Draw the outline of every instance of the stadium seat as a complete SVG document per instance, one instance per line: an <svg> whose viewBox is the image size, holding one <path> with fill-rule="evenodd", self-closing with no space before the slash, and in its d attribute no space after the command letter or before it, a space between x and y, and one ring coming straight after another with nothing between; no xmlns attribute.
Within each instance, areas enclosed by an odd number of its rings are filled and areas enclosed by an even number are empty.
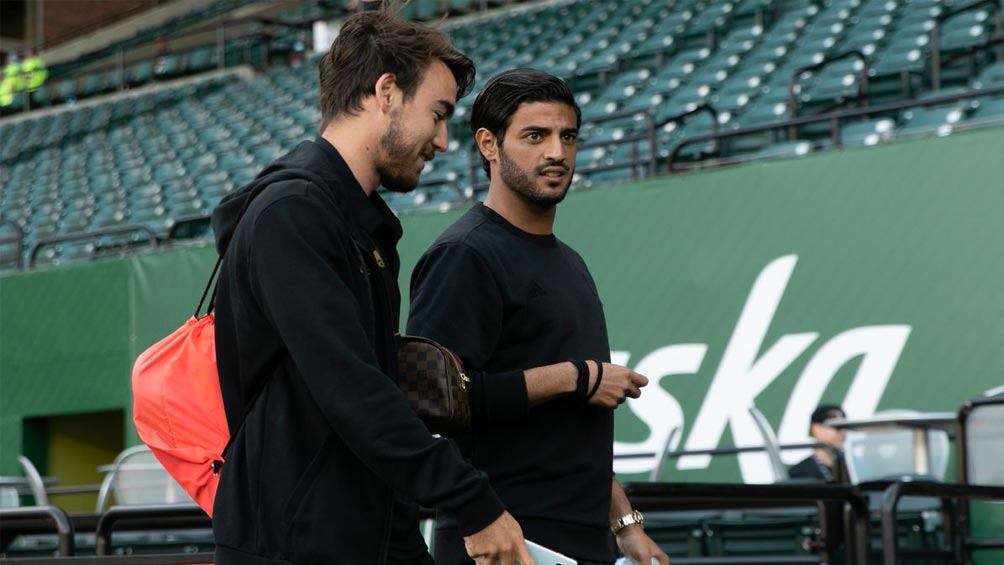
<svg viewBox="0 0 1004 565"><path fill-rule="evenodd" d="M100 73L89 73L80 80L80 85L79 92L80 96L90 96L98 93L105 88L104 82Z"/></svg>
<svg viewBox="0 0 1004 565"><path fill-rule="evenodd" d="M841 142L844 147L869 146L888 141L892 139L895 127L895 122L891 119L877 119L844 126L840 129L841 135Z"/></svg>
<svg viewBox="0 0 1004 565"><path fill-rule="evenodd" d="M668 513L662 513L648 512L646 516L645 530L649 537L661 547L671 558L702 557L709 555L708 544L708 532L704 527L703 521L707 518L707 513L686 512Z"/></svg>
<svg viewBox="0 0 1004 565"><path fill-rule="evenodd" d="M869 60L873 99L905 99L924 87L929 57L929 32L937 15L954 3L936 1L842 0L820 4L749 0L707 2L696 0L629 2L583 0L490 12L476 18L447 20L443 25L457 46L469 52L479 68L475 91L493 75L517 64L547 69L572 81L586 119L623 111L652 111L660 121L707 102L718 110L721 129L778 122L788 117L788 85L795 70L852 48L862 49ZM273 65L249 82L230 77L162 89L8 125L0 123L0 136L21 141L0 147L0 173L0 210L26 230L29 242L46 235L106 227L139 220L160 224L183 212L206 212L227 193L249 181L268 162L315 133L320 117L317 107L316 55L296 69ZM1001 119L1001 103L985 97L971 107L919 108L864 123L845 123L842 130L846 146L866 145L903 135ZM390 197L396 207L436 209L459 198L455 191L441 191L443 181L469 184L466 148L472 142L464 124L474 99L470 95L459 102L450 130L452 149L429 164L420 201ZM857 95L859 62L845 59L799 81L799 116L809 115ZM126 68L125 85L136 86L154 78L214 69L218 63L216 47L203 45L151 61L137 60ZM631 118L582 127L582 143L603 143L580 154L580 167L608 165L629 157L628 147L614 141L644 131L645 121ZM117 90L122 79L117 69L79 73L35 93L34 105L56 101ZM746 136L722 144L724 150L760 158L796 156L827 144L815 138L826 132L803 128L799 133L808 140L777 143L771 135ZM956 15L944 24L942 49L947 55L983 43L994 31L988 9ZM946 66L945 84L987 88L1004 83L1001 63L985 65L982 61ZM655 153L662 159L685 138L710 132L707 116L696 116L684 123L660 128ZM466 12L476 6L471 0L413 3L405 7L416 17L439 17L439 6ZM631 178L630 167L580 175L583 183L610 182ZM255 44L228 41L228 62L244 62L244 51ZM695 159L715 148L710 144L684 147L682 159ZM313 17L309 8L290 17ZM38 164L60 163L53 171ZM59 248L52 260L71 251Z"/></svg>
<svg viewBox="0 0 1004 565"><path fill-rule="evenodd" d="M728 557L775 555L796 555L808 553L809 542L815 537L815 521L807 518L785 518L763 517L755 518L746 516L739 518L708 519L704 522L710 555Z"/></svg>
<svg viewBox="0 0 1004 565"><path fill-rule="evenodd" d="M898 480L902 477L917 478L918 474L915 469L916 459L914 451L914 430L904 428L898 429L871 431L848 431L845 446L845 460L851 481L855 484L868 481L885 480ZM945 430L928 430L928 459L930 466L928 473L924 478L940 481L945 479L949 457L949 438Z"/></svg>
<svg viewBox="0 0 1004 565"><path fill-rule="evenodd" d="M95 512L100 514L108 508L113 496L116 503L121 505L161 503L188 503L192 500L168 474L145 445L141 445L124 450L118 455L107 472L101 485L96 505Z"/></svg>
<svg viewBox="0 0 1004 565"><path fill-rule="evenodd" d="M977 78L973 82L972 86L975 88L990 88L1004 86L1004 62L999 62L988 66L982 70Z"/></svg>
<svg viewBox="0 0 1004 565"><path fill-rule="evenodd" d="M805 155L812 151L812 144L807 141L795 141L768 145L762 148L755 153L754 157L758 159L768 159L797 157Z"/></svg>
<svg viewBox="0 0 1004 565"><path fill-rule="evenodd" d="M1004 98L992 98L990 99L981 99L976 101L975 105L975 109L972 114L971 120L976 121L1000 121L1004 120Z"/></svg>
<svg viewBox="0 0 1004 565"><path fill-rule="evenodd" d="M153 76L154 72L153 63L149 61L144 61L135 65L128 70L127 77L128 83L132 85L142 84L148 82Z"/></svg>

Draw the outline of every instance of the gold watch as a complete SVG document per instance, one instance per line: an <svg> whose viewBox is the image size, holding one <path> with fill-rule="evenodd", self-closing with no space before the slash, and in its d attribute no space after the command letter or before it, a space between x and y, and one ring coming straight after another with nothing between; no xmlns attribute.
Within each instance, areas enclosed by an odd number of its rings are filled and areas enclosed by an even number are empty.
<svg viewBox="0 0 1004 565"><path fill-rule="evenodd" d="M644 528L644 517L639 511L635 510L633 512L622 517L612 522L610 526L611 531L616 534L621 530L629 525L638 524Z"/></svg>

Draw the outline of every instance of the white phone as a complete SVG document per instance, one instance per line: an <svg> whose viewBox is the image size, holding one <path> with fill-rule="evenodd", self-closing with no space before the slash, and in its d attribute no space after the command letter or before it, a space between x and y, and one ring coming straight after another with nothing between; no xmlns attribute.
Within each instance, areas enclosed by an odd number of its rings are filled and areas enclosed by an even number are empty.
<svg viewBox="0 0 1004 565"><path fill-rule="evenodd" d="M536 561L537 565L577 565L577 561L565 555L540 545L529 540L525 540L530 556Z"/></svg>

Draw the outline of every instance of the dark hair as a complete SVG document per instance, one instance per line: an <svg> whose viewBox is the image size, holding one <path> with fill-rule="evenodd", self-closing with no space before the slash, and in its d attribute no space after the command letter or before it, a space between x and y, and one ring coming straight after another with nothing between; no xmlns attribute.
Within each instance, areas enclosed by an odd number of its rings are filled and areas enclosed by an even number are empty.
<svg viewBox="0 0 1004 565"><path fill-rule="evenodd" d="M839 405L828 404L818 406L812 413L810 419L810 431L813 424L821 424L830 419L837 418L843 418L847 416Z"/></svg>
<svg viewBox="0 0 1004 565"><path fill-rule="evenodd" d="M502 73L492 78L478 95L473 105L470 122L471 133L475 133L482 127L493 133L497 139L498 146L501 148L504 135L511 121L513 115L521 104L535 102L555 102L567 104L576 113L577 127L581 126L581 110L570 88L564 80L545 72L530 68L516 68ZM490 178L489 164L482 154L481 158L483 168Z"/></svg>
<svg viewBox="0 0 1004 565"><path fill-rule="evenodd" d="M376 82L383 73L394 73L397 84L408 98L413 96L429 64L438 59L450 69L457 83L457 100L466 95L473 84L475 73L474 64L468 57L453 47L444 33L427 25L402 19L392 10L372 10L355 14L345 21L331 47L319 62L320 109L322 116L321 131L333 119L341 114L354 114L362 109L362 100L373 93Z"/></svg>

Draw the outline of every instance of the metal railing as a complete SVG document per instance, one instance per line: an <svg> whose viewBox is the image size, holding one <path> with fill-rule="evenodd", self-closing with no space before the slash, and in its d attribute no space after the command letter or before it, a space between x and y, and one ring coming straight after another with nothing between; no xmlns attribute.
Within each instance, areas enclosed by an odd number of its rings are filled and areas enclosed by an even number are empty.
<svg viewBox="0 0 1004 565"><path fill-rule="evenodd" d="M826 113L773 123L745 127L718 133L706 134L684 139L674 147L667 159L667 173L672 174L674 170L673 165L682 148L688 145L715 140L780 130L793 127L825 122L830 122L832 142L836 148L841 148L841 138L838 125L844 120L897 111L912 108L930 106L986 96L995 96L1004 94L1004 86L991 88L974 90L966 92L928 98L923 100L910 100Z"/></svg>
<svg viewBox="0 0 1004 565"><path fill-rule="evenodd" d="M861 491L881 492L882 557L884 565L898 565L903 558L918 558L931 559L952 563L969 562L962 557L967 551L966 544L977 547L981 544L967 539L968 530L963 522L956 519L956 504L961 501L977 500L994 501L1004 501L1004 486L982 486L910 480L912 481L879 481L864 483L857 486ZM945 545L939 550L901 551L898 544L897 519L899 503L904 496L917 496L941 499L943 511L946 517L944 529ZM994 543L987 547L1000 547Z"/></svg>
<svg viewBox="0 0 1004 565"><path fill-rule="evenodd" d="M845 555L847 565L868 563L869 512L866 500L854 487L846 485L806 484L787 484L765 485L709 483L630 483L623 484L624 490L635 509L642 511L666 511L688 509L721 509L808 506L818 508L825 500L846 503L847 511L844 515L844 526L851 535L849 539L850 545ZM827 563L827 559L817 556L813 559L795 557L796 561L783 561L760 556L756 561L737 561L732 558L724 557L673 559L673 563L681 565L688 564L789 562L808 563ZM826 512L819 511L821 529L826 530Z"/></svg>
<svg viewBox="0 0 1004 565"><path fill-rule="evenodd" d="M29 251L28 264L29 269L34 267L37 255L42 248L60 243L91 239L109 235L140 232L147 236L147 244L152 249L156 249L158 245L157 237L154 231L147 226L135 224L126 224L92 231L79 232L42 238L35 242Z"/></svg>
<svg viewBox="0 0 1004 565"><path fill-rule="evenodd" d="M211 214L192 214L181 216L175 219L168 232L167 236L167 240L192 237L192 235L187 236L183 235L184 230L188 229L190 233L196 230L210 225L211 221Z"/></svg>
<svg viewBox="0 0 1004 565"><path fill-rule="evenodd" d="M114 506L101 515L97 525L95 553L100 556L107 555L112 547L112 534L116 529L143 530L154 529L209 528L213 525L211 520L199 506L193 503L184 504L159 504Z"/></svg>
<svg viewBox="0 0 1004 565"><path fill-rule="evenodd" d="M829 453L834 462L834 479L837 484L847 482L847 474L842 453L831 445L819 442L804 442L806 443L786 444L778 445L778 450L785 451L803 449L824 449ZM766 445L759 446L715 448L706 449L667 451L661 456L665 459L676 459L689 456L710 455L710 456L737 455L747 453L759 453L768 451ZM649 458L659 458L659 453L645 453L615 454L613 458L617 460Z"/></svg>
<svg viewBox="0 0 1004 565"><path fill-rule="evenodd" d="M6 508L0 508L0 518L5 534L14 533L51 533L54 529L58 539L57 554L61 556L74 556L74 528L67 514L60 508L50 505L37 506Z"/></svg>
<svg viewBox="0 0 1004 565"><path fill-rule="evenodd" d="M15 254L14 265L16 269L22 268L24 248L24 233L20 226L12 221L0 219L0 227L9 226L15 230L15 235L0 236L0 245L10 243L14 243Z"/></svg>
<svg viewBox="0 0 1004 565"><path fill-rule="evenodd" d="M939 14L935 20L934 26L929 33L931 49L931 72L932 88L939 91L941 87L941 56L940 49L941 39L940 35L942 23L953 17L986 5L991 5L994 11L995 27L995 39L989 42L987 46L999 44L1004 40L1004 17L1000 0L978 0L964 6ZM1004 52L998 48L997 57L999 61L1004 60Z"/></svg>
<svg viewBox="0 0 1004 565"><path fill-rule="evenodd" d="M25 558L6 558L2 560L5 565L211 565L214 560L214 553L207 552L189 553L106 556L86 556L51 558L41 558L37 557Z"/></svg>
<svg viewBox="0 0 1004 565"><path fill-rule="evenodd" d="M797 69L793 74L789 82L788 93L788 107L789 119L793 120L797 118L798 106L798 99L796 95L796 88L802 76L806 73L814 72L822 69L833 63L852 57L858 58L862 63L863 67L859 70L858 91L856 100L863 105L867 105L869 64L866 56L862 51L855 49L825 58L818 63ZM794 139L798 135L795 128L789 130L789 138Z"/></svg>

